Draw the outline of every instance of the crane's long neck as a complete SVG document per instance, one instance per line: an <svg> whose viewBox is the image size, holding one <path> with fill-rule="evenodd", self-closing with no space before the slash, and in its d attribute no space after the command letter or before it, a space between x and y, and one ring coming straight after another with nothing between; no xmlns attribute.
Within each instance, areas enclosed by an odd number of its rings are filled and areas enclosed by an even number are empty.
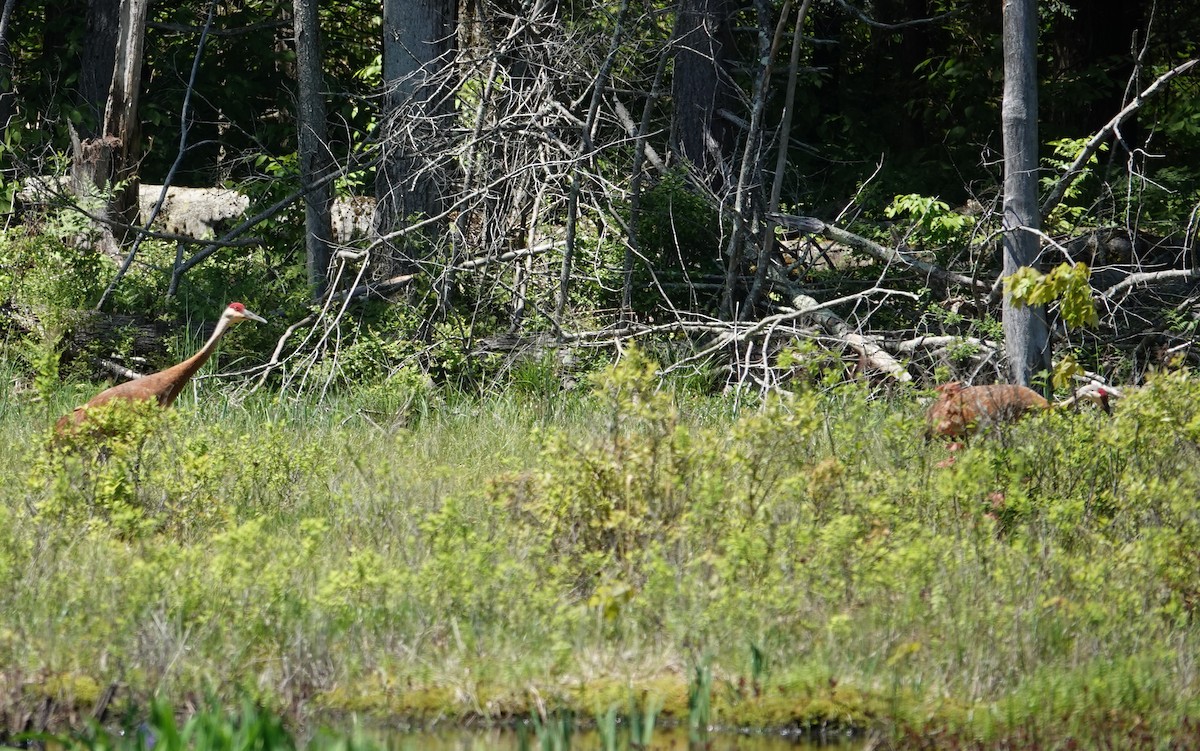
<svg viewBox="0 0 1200 751"><path fill-rule="evenodd" d="M1052 403L1052 407L1056 409L1070 409L1075 407L1080 398L1078 394L1075 394L1067 398Z"/></svg>
<svg viewBox="0 0 1200 751"><path fill-rule="evenodd" d="M194 374L198 371L215 351L220 340L227 331L231 325L231 319L225 316L221 316L212 334L202 348L189 358L168 370L173 386L165 401L166 407L171 404Z"/></svg>
<svg viewBox="0 0 1200 751"><path fill-rule="evenodd" d="M1054 404L1054 408L1065 409L1074 409L1080 401L1087 401L1093 403L1107 413L1111 412L1109 398L1104 393L1096 394L1076 391L1073 395Z"/></svg>

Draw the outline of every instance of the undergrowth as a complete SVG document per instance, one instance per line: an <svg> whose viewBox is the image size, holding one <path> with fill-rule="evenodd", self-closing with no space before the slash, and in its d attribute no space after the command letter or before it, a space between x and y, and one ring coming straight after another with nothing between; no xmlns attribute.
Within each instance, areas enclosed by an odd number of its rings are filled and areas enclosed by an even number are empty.
<svg viewBox="0 0 1200 751"><path fill-rule="evenodd" d="M115 439L51 444L46 405L16 394L0 402L0 431L10 449L0 460L0 698L13 707L41 700L87 707L113 682L135 697L248 696L268 707L404 716L412 720L523 718L542 706L595 716L646 695L665 719L695 716L697 675L707 675L705 726L872 728L884 738L943 737L967 746L1038 730L1047 741L1098 743L1134 728L1152 728L1156 739L1195 735L1200 581L1200 380L1185 371L1163 372L1125 399L1111 418L1089 411L1050 413L978 440L952 457L943 444L922 442L920 394L879 395L858 384L772 396L750 408L673 392L655 381L653 363L635 352L586 387L551 402L514 396L467 400L429 394L395 403L408 414L382 414L377 400L310 410L256 395L235 403L213 394L165 416L137 417Z"/></svg>

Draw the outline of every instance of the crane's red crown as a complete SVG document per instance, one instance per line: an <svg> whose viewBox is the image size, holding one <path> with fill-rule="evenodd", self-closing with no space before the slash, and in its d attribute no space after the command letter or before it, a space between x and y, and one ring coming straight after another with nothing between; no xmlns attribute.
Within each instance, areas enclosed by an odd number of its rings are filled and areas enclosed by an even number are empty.
<svg viewBox="0 0 1200 751"><path fill-rule="evenodd" d="M233 302L228 305L228 308L232 309L239 313L245 312L245 307L242 303L238 302Z"/></svg>

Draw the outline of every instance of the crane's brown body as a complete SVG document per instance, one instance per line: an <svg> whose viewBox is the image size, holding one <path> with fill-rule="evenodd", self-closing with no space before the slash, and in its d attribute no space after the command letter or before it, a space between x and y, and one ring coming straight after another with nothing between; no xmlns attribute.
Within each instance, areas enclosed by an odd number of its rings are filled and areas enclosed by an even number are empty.
<svg viewBox="0 0 1200 751"><path fill-rule="evenodd" d="M221 338L233 324L247 319L265 322L263 318L245 309L241 303L231 303L226 309L206 344L190 358L167 369L116 385L101 392L86 403L58 420L56 424L56 431L61 434L69 431L87 420L89 410L116 401L154 401L164 408L170 407L190 380L214 352Z"/></svg>
<svg viewBox="0 0 1200 751"><path fill-rule="evenodd" d="M931 435L957 438L978 432L996 424L1014 422L1030 412L1043 410L1049 407L1049 402L1038 393L1024 386L1005 384L966 386L959 382L951 382L938 387L939 396L930 407L927 414L928 430Z"/></svg>
<svg viewBox="0 0 1200 751"><path fill-rule="evenodd" d="M1000 384L965 386L960 382L951 382L937 387L938 397L929 408L927 415L927 434L955 438L960 438L977 433L998 424L1015 422L1028 414L1049 409L1052 405L1041 395L1027 387L1010 384ZM1082 399L1092 402L1108 412L1110 397L1118 397L1122 394L1115 388L1089 385L1080 389L1070 398L1053 406L1072 406Z"/></svg>

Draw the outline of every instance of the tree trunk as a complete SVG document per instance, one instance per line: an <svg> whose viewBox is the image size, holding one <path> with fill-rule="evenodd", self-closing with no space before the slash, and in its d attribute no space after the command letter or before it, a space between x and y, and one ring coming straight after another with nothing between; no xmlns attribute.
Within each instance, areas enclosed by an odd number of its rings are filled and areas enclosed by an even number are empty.
<svg viewBox="0 0 1200 751"><path fill-rule="evenodd" d="M305 188L306 264L310 289L315 300L322 297L326 290L332 231L331 208L331 188L323 178L329 167L325 108L323 94L317 0L294 0L294 28L297 57L297 76L298 82L297 119L301 182Z"/></svg>
<svg viewBox="0 0 1200 751"><path fill-rule="evenodd" d="M677 154L690 162L708 184L718 191L731 182L729 170L735 139L732 126L717 114L720 109L731 109L735 98L726 51L732 45L730 28L731 4L728 0L680 0L672 90L674 104L673 145Z"/></svg>
<svg viewBox="0 0 1200 751"><path fill-rule="evenodd" d="M0 12L0 136L6 130L14 110L14 97L12 83L12 60L10 52L10 43L11 21L14 9L16 5L16 0L4 0L3 8Z"/></svg>
<svg viewBox="0 0 1200 751"><path fill-rule="evenodd" d="M1004 275L1009 276L1023 266L1037 266L1039 252L1039 237L1025 228L1036 230L1041 226L1037 196L1038 175L1037 85L1036 62L1037 38L1037 0L1005 0L1003 31L1004 49L1004 82L1002 119L1005 166L1004 191ZM1003 306L1003 326L1005 334L1005 346L1012 382L1028 386L1040 371L1049 371L1051 366L1049 334L1044 306L1015 306L1006 295Z"/></svg>
<svg viewBox="0 0 1200 751"><path fill-rule="evenodd" d="M104 135L103 121L112 81L120 34L122 0L87 0L86 33L81 41L78 91L81 107L88 115L80 126L85 139Z"/></svg>
<svg viewBox="0 0 1200 751"><path fill-rule="evenodd" d="M450 0L384 0L382 62L383 73L382 138L382 161L377 172L376 189L376 230L384 235L409 216L433 217L441 213L441 187L428 160L442 126L438 121L450 111L444 96L448 82L447 69L454 46L457 5ZM416 259L402 249L394 249L401 259L402 271L411 271Z"/></svg>
<svg viewBox="0 0 1200 751"><path fill-rule="evenodd" d="M138 208L137 166L140 158L140 124L138 114L138 103L148 0L122 0L119 10L118 27L111 58L111 74L98 137L82 138L73 135L72 189L86 206L90 197L104 197L103 206L91 206L92 210L121 224L130 225L136 223ZM114 255L125 234L119 227L104 224L100 229L100 245L107 254ZM102 20L95 23L109 24L112 5L97 3L90 7L89 20L93 12ZM97 81L89 86L100 86Z"/></svg>

